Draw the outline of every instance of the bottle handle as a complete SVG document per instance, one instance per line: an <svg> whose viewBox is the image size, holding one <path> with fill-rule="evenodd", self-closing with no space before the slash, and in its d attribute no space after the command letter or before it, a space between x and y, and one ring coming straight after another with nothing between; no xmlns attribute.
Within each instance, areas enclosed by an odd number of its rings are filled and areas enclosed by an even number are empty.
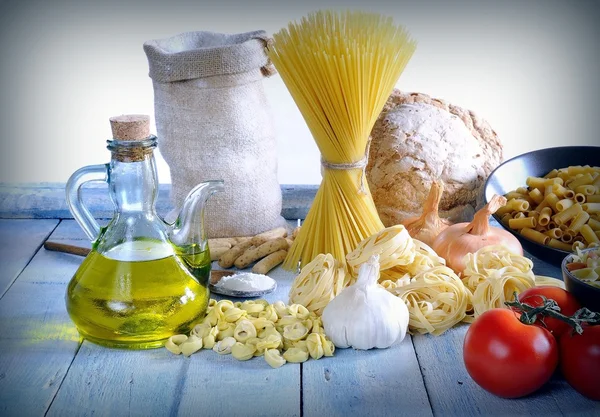
<svg viewBox="0 0 600 417"><path fill-rule="evenodd" d="M100 226L88 209L83 203L81 196L81 187L88 182L97 181L102 181L107 182L109 175L109 164L101 164L83 167L74 172L69 179L66 185L66 198L67 204L74 218L92 242L96 240L100 233Z"/></svg>

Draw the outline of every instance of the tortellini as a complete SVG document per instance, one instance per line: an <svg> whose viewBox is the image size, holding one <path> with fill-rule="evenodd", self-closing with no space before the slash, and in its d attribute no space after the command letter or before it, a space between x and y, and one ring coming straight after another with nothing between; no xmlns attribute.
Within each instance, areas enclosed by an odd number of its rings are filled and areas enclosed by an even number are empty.
<svg viewBox="0 0 600 417"><path fill-rule="evenodd" d="M278 368L285 364L286 360L282 357L280 352L276 349L268 349L265 353L264 358L265 356L265 361L273 368Z"/></svg>
<svg viewBox="0 0 600 417"><path fill-rule="evenodd" d="M255 327L253 323L248 320L244 319L244 320L239 321L235 328L233 337L239 342L245 343L248 339L257 337L257 332Z"/></svg>
<svg viewBox="0 0 600 417"><path fill-rule="evenodd" d="M241 361L249 360L253 357L256 350L256 346L249 344L244 344L240 342L236 342L231 349L231 353L233 357Z"/></svg>
<svg viewBox="0 0 600 417"><path fill-rule="evenodd" d="M203 347L203 339L195 335L191 335L187 340L180 345L181 352L184 356L188 357L199 350Z"/></svg>
<svg viewBox="0 0 600 417"><path fill-rule="evenodd" d="M292 347L283 353L283 358L287 361L293 363L300 363L304 362L308 360L309 353L303 349Z"/></svg>
<svg viewBox="0 0 600 417"><path fill-rule="evenodd" d="M270 304L265 300L250 300L234 302L227 300L217 301L210 299L205 318L191 330L190 335L174 335L167 340L165 347L174 354L183 354L189 356L203 348L210 349L221 355L231 354L235 359L242 361L248 360L256 356L264 356L267 363L275 369L287 363L302 363L310 358L319 359L325 356L333 356L334 345L324 334L321 318L301 304L287 305L280 301Z"/></svg>
<svg viewBox="0 0 600 417"><path fill-rule="evenodd" d="M226 338L218 342L213 346L212 350L216 352L221 355L230 354L233 346L237 342L235 338L233 337L226 337Z"/></svg>

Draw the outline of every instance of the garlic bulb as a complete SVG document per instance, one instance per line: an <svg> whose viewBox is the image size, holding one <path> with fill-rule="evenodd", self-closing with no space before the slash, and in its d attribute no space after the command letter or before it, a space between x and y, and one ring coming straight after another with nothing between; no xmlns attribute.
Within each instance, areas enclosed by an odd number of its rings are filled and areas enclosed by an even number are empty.
<svg viewBox="0 0 600 417"><path fill-rule="evenodd" d="M405 336L408 327L409 317L409 312L403 300L391 294L377 284L380 268L378 255L372 255L368 261L360 265L357 282L346 288L325 307L322 317L324 328L327 335L337 347L342 348L352 347L356 349L386 348L392 345L397 339L402 340Z"/></svg>

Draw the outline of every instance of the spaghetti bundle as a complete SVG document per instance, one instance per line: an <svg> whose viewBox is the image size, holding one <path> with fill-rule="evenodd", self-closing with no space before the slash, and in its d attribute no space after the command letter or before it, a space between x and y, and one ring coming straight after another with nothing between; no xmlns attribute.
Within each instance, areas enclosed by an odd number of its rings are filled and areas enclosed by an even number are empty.
<svg viewBox="0 0 600 417"><path fill-rule="evenodd" d="M340 263L364 239L383 229L363 173L368 159L368 140L370 132L389 95L415 49L415 44L402 27L395 25L391 19L375 14L356 12L337 13L320 11L312 13L277 33L268 47L268 54L302 113L322 155L323 180L312 206L298 235L288 253L283 267L294 270L300 263L303 267L321 253L331 253Z"/></svg>

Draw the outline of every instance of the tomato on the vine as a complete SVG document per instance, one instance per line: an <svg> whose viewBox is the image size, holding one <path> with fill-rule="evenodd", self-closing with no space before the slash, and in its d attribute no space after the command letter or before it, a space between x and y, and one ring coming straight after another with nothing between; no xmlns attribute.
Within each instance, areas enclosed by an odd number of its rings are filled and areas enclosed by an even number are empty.
<svg viewBox="0 0 600 417"><path fill-rule="evenodd" d="M564 376L571 386L583 395L595 400L600 400L600 325L590 326L583 325L583 334L568 332L561 337L559 342L560 348L560 355L561 369Z"/></svg>
<svg viewBox="0 0 600 417"><path fill-rule="evenodd" d="M557 342L550 332L543 328L536 326L523 324L519 320L519 313L506 309L496 309L485 312L472 323L465 336L463 351L464 363L469 374L477 384L488 391L501 397L510 398L515 398L527 395L537 390L549 380L557 366L559 357Z"/></svg>
<svg viewBox="0 0 600 417"><path fill-rule="evenodd" d="M561 288L549 286L540 286L528 289L520 293L518 296L519 301L532 307L537 307L544 304L542 296L555 301L561 309L560 313L566 316L571 316L582 307L572 294ZM551 332L558 340L562 334L564 334L573 328L569 324L556 318L550 317L539 317L535 324L545 328Z"/></svg>

